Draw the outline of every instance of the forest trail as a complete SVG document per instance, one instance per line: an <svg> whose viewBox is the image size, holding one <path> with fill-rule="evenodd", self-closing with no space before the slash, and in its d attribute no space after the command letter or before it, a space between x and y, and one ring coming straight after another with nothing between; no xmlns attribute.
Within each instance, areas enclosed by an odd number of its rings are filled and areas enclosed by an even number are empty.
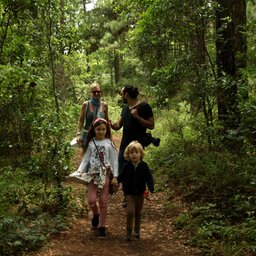
<svg viewBox="0 0 256 256"><path fill-rule="evenodd" d="M166 209L165 207L167 199L166 194L162 192L153 193L151 200L145 200L142 219L141 230L141 240L135 238L130 242L125 241L125 209L121 206L123 195L120 189L118 193L110 197L109 203L107 225L107 238L98 238L96 232L91 229L91 219L92 215L90 211L86 216L75 221L68 230L64 231L59 234L44 248L38 252L33 253L28 256L105 256L103 255L114 256L124 255L133 256L196 256L202 255L198 249L189 247L186 243L186 237L184 232L175 230L173 224L173 214L166 214ZM78 194L85 194L83 186L79 185L73 184ZM177 200L176 204L180 204ZM182 208L181 205L177 207Z"/></svg>

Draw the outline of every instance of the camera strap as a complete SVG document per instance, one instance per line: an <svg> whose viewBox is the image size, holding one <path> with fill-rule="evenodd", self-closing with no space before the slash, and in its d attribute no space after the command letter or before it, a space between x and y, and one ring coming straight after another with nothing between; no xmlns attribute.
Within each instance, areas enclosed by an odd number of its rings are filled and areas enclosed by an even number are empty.
<svg viewBox="0 0 256 256"><path fill-rule="evenodd" d="M98 148L94 139L94 137L92 140L94 144L97 151L98 156L99 156L101 168L103 172L103 167L104 167L106 171L108 170L108 169L105 164L104 161L102 153L100 152ZM110 175L108 172L107 173L107 175Z"/></svg>
<svg viewBox="0 0 256 256"><path fill-rule="evenodd" d="M94 144L97 151L97 153L99 157L101 166L102 166L102 165L106 168L105 164L103 160L103 156L102 156L101 152L99 152L98 148L95 142L94 137L92 140Z"/></svg>

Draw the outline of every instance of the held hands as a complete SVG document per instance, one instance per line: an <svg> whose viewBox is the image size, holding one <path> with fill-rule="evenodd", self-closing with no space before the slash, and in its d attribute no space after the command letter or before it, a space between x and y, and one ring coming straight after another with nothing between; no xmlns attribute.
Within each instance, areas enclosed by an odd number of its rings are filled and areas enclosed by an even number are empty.
<svg viewBox="0 0 256 256"><path fill-rule="evenodd" d="M111 182L112 185L116 187L119 187L119 185L118 181L116 177L114 177Z"/></svg>
<svg viewBox="0 0 256 256"><path fill-rule="evenodd" d="M117 179L115 176L111 181L111 182L113 193L116 193L117 192L119 188L119 184Z"/></svg>
<svg viewBox="0 0 256 256"><path fill-rule="evenodd" d="M119 130L120 128L120 126L118 122L112 123L110 120L110 127L114 130Z"/></svg>

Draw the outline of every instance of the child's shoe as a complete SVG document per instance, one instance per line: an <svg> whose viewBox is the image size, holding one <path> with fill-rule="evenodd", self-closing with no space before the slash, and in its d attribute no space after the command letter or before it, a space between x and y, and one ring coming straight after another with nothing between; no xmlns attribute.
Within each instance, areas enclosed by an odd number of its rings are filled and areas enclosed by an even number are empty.
<svg viewBox="0 0 256 256"><path fill-rule="evenodd" d="M99 227L98 230L98 236L101 238L106 238L106 231L105 227Z"/></svg>
<svg viewBox="0 0 256 256"><path fill-rule="evenodd" d="M99 214L94 214L92 219L91 222L93 228L97 228L99 223Z"/></svg>
<svg viewBox="0 0 256 256"><path fill-rule="evenodd" d="M125 239L127 241L132 241L132 232L131 231L127 231L127 233Z"/></svg>
<svg viewBox="0 0 256 256"><path fill-rule="evenodd" d="M136 239L140 239L140 233L138 232L134 232L134 235Z"/></svg>

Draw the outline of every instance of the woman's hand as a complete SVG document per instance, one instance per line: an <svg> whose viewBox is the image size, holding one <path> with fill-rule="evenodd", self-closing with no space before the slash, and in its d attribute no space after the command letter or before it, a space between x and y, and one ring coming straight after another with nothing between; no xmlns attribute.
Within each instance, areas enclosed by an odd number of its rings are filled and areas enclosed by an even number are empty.
<svg viewBox="0 0 256 256"><path fill-rule="evenodd" d="M77 134L76 136L76 140L79 145L81 144L81 134Z"/></svg>

